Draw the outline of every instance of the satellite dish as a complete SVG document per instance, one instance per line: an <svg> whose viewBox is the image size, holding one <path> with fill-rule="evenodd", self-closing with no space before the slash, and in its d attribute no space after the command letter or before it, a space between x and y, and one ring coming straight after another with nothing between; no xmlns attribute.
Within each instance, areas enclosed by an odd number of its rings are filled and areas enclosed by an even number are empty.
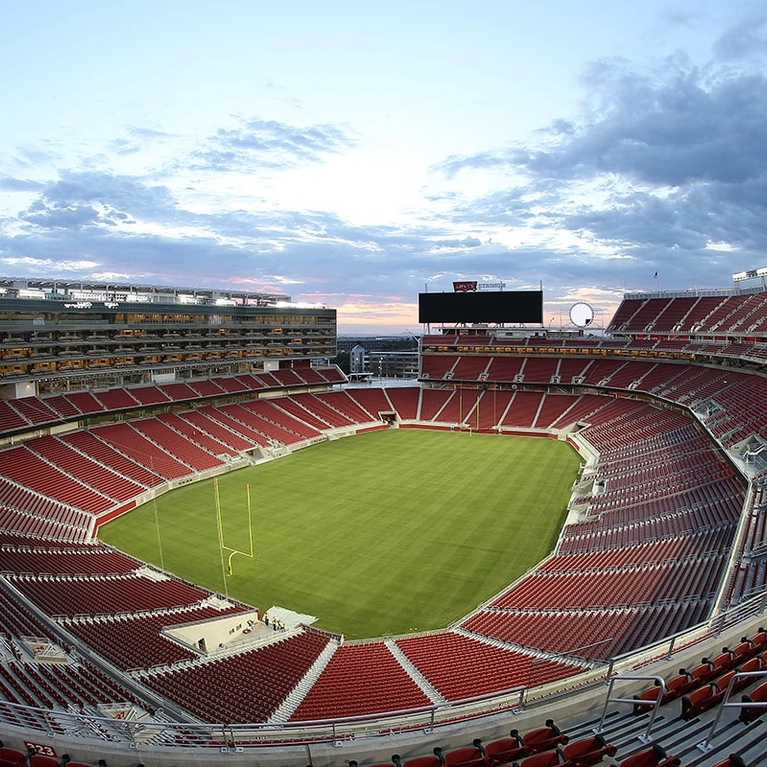
<svg viewBox="0 0 767 767"><path fill-rule="evenodd" d="M569 315L572 323L578 327L585 327L591 324L594 318L594 312L592 307L588 304L584 302L580 302L573 305L570 309Z"/></svg>

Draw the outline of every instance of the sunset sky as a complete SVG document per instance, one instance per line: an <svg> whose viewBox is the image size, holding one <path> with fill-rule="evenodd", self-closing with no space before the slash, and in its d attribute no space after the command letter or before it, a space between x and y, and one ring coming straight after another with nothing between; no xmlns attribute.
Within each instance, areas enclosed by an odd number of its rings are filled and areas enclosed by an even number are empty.
<svg viewBox="0 0 767 767"><path fill-rule="evenodd" d="M546 323L564 321L573 302L588 301L605 325L624 292L731 286L731 273L767 264L767 5L743 0L537 0L420 0L377 2L145 1L113 3L32 1L4 5L0 52L0 276L143 282L158 285L233 287L289 293L294 300L336 307L340 333L417 332L417 293L451 289L452 280L504 281L508 290L544 287Z"/></svg>

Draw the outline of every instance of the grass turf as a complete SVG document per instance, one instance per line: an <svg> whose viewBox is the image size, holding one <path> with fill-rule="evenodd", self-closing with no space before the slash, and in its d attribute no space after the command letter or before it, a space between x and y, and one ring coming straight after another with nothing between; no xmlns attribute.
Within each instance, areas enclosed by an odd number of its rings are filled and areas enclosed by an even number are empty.
<svg viewBox="0 0 767 767"><path fill-rule="evenodd" d="M316 626L357 638L442 628L473 609L541 560L552 548L565 517L567 501L580 459L568 444L548 439L402 429L381 431L323 443L272 462L220 476L218 487L225 547L249 553L247 484L250 488L254 559L236 553L232 558L232 574L224 579L229 552L219 550L215 484L209 480L174 490L99 529L102 540L191 581L265 609L277 605L319 617Z"/></svg>

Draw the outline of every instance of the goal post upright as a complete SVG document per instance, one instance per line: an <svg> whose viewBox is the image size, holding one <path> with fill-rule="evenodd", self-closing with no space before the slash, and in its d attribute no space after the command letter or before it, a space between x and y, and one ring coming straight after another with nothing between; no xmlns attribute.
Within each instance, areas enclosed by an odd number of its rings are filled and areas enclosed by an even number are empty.
<svg viewBox="0 0 767 767"><path fill-rule="evenodd" d="M228 592L227 575L224 560L223 528L222 524L220 499L218 477L214 477L214 483L216 511L220 558L225 595L228 599Z"/></svg>
<svg viewBox="0 0 767 767"><path fill-rule="evenodd" d="M233 575L232 561L235 554L240 554L243 556L254 559L254 546L252 526L252 513L251 508L250 485L246 483L247 513L247 518L249 542L249 552L225 545L225 539L218 476L214 480L216 505L217 527L222 570L226 583L226 575ZM224 549L229 553L226 566L224 564Z"/></svg>
<svg viewBox="0 0 767 767"><path fill-rule="evenodd" d="M249 534L250 552L250 558L254 558L254 549L253 538L252 523L251 502L250 485L249 482L246 486L247 496L248 527Z"/></svg>

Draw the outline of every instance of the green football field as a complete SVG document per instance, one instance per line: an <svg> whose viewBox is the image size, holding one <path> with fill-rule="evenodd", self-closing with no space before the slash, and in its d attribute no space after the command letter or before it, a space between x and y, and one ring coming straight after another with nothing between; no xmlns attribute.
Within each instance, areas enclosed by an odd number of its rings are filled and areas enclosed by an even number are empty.
<svg viewBox="0 0 767 767"><path fill-rule="evenodd" d="M552 550L566 513L566 506L580 459L568 444L549 439L405 429L391 429L319 444L271 462L220 476L217 487L211 479L174 490L100 528L100 539L191 581L266 610L274 605L318 617L316 626L358 638L443 628L501 590Z"/></svg>

